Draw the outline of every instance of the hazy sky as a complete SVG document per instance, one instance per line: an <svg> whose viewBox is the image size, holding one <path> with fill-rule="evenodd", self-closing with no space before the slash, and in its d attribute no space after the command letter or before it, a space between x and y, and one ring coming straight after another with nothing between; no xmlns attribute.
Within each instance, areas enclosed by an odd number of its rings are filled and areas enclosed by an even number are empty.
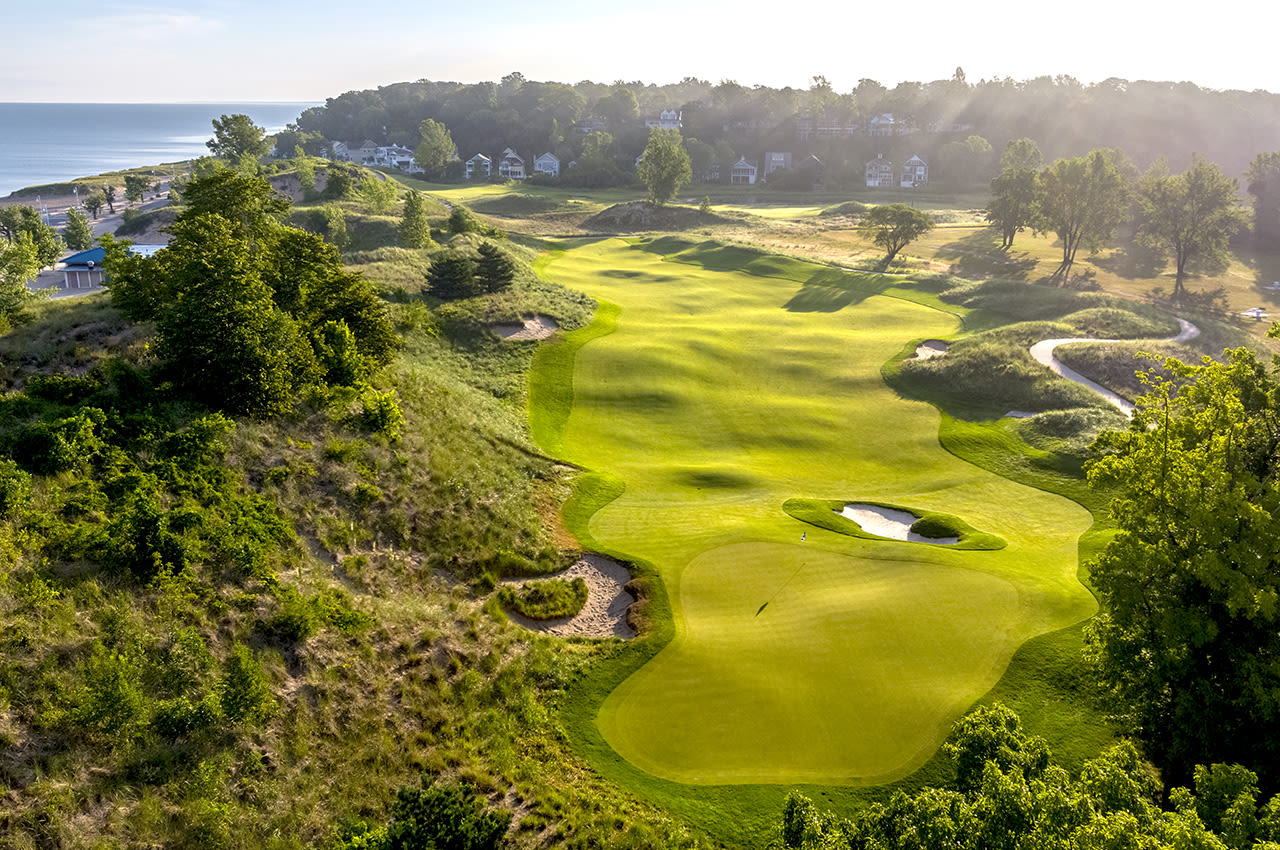
<svg viewBox="0 0 1280 850"><path fill-rule="evenodd" d="M171 0L167 4L109 0L0 0L7 37L0 52L0 101L140 102L281 100L318 102L342 92L420 78L475 82L518 70L530 79L567 82L629 80L668 83L689 75L709 80L807 88L812 75L824 75L843 93L867 76L891 87L901 81L949 78L959 65L972 83L984 78L1069 74L1087 83L1109 78L1192 81L1208 88L1280 91L1280 66L1270 49L1280 12L1265 1L1221 0L1210 7L1111 0L1084 0L1070 4L1028 4L926 0L891 3L646 0L612 4L579 0L559 2L334 2L326 0Z"/></svg>

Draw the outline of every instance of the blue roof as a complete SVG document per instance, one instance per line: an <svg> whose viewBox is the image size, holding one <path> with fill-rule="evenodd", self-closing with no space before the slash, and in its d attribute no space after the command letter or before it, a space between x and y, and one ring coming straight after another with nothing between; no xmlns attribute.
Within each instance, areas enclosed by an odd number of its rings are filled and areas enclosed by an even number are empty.
<svg viewBox="0 0 1280 850"><path fill-rule="evenodd" d="M61 261L67 266L79 265L82 266L87 266L91 263L95 266L101 266L105 258L105 249L99 246L91 249L74 254Z"/></svg>

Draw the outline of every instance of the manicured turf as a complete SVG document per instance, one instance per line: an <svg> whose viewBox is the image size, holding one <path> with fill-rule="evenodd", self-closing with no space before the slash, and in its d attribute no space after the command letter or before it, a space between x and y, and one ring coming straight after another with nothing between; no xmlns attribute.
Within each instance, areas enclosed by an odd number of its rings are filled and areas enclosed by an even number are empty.
<svg viewBox="0 0 1280 850"><path fill-rule="evenodd" d="M1092 615L1095 601L1077 580L1077 542L1092 520L1082 507L1059 496L1017 484L964 462L939 446L939 414L932 406L900 398L883 383L879 367L909 340L954 334L957 318L924 305L873 294L885 288L873 280L814 268L822 287L854 294L847 299L796 299L809 283L732 271L727 263L669 262L650 245L608 240L575 246L546 265L548 276L618 307L613 333L589 328L572 364L572 391L549 396L558 412L548 417L535 409L553 376L534 374L534 434L548 451L622 482L622 493L590 517L589 535L603 547L652 563L665 581L675 619L675 639L605 699L596 721L605 740L629 762L657 777L693 784L782 783L864 784L889 781L907 775L931 756L957 716L996 684L1022 642ZM972 551L848 537L792 519L781 507L789 498L844 499L850 495L954 515L1009 542L999 551ZM563 371L565 358L544 357L538 369Z"/></svg>

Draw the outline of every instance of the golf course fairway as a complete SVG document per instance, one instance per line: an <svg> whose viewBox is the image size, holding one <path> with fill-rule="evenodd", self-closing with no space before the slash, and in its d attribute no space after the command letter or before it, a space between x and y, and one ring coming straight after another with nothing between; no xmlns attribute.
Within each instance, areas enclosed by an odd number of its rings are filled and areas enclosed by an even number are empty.
<svg viewBox="0 0 1280 850"><path fill-rule="evenodd" d="M578 244L548 263L547 276L618 307L613 333L589 328L572 364L572 406L553 434L534 432L549 452L624 483L623 493L589 518L589 532L600 545L655 565L668 591L674 618L674 639L605 699L595 720L604 739L623 759L657 777L687 784L874 784L906 776L930 758L958 716L997 683L1020 644L1037 635L1067 626L1095 613L1095 600L1077 580L1077 540L1092 522L1088 512L1072 501L1001 478L948 454L938 443L939 414L932 406L900 397L883 382L879 368L909 341L955 334L959 320L942 310L874 293L866 278L848 272L842 298L797 299L804 282L672 261L649 246L613 239ZM969 551L925 543L858 539L788 517L782 504L793 497L892 503L951 514L1008 542L1001 550ZM813 268L826 288L842 286L829 269Z"/></svg>

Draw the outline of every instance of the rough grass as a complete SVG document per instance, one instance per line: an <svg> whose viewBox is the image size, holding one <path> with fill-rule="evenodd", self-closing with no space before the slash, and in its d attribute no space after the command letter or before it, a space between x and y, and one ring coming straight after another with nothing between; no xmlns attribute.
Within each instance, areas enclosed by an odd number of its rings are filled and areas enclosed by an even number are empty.
<svg viewBox="0 0 1280 850"><path fill-rule="evenodd" d="M585 580L579 577L571 582L559 579L534 580L523 583L519 588L508 585L499 589L498 599L504 606L527 618L535 620L550 620L570 618L579 613L587 601L588 589Z"/></svg>

